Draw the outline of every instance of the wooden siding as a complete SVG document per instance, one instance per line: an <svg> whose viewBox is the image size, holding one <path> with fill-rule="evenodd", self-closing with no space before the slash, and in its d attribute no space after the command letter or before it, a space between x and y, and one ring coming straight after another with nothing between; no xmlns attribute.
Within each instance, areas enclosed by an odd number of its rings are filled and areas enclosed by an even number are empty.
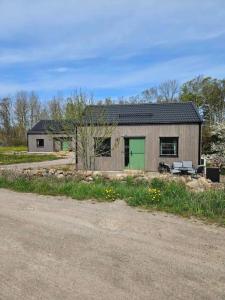
<svg viewBox="0 0 225 300"><path fill-rule="evenodd" d="M181 125L175 124L173 125L155 125L133 126L118 126L112 134L112 147L115 143L116 139L119 139L119 146L112 150L112 154L111 157L101 157L95 158L95 170L124 170L124 137L145 137L145 171L157 171L160 160L171 165L173 161L191 160L195 166L198 164L199 138L199 124L183 124ZM160 137L179 137L178 153L178 157L160 157L159 142Z"/></svg>
<svg viewBox="0 0 225 300"><path fill-rule="evenodd" d="M198 164L199 147L199 124L175 124L171 125L165 124L167 125L156 125L126 126L118 126L113 133L111 139L112 150L111 153L111 157L98 157L94 158L94 152L92 155L94 162L94 170L111 171L120 171L124 170L124 137L145 137L145 171L157 171L159 162L163 161L171 165L173 161L191 160L195 166ZM28 135L28 144L30 152L49 152L54 151L53 142L53 137L61 136L63 135L48 135L44 134L34 135ZM160 157L159 142L160 137L179 137L178 153L178 157ZM45 142L44 148L36 148L36 139L40 138L44 138ZM81 159L78 158L78 165L81 170L82 168ZM118 146L113 149L113 147L117 140Z"/></svg>

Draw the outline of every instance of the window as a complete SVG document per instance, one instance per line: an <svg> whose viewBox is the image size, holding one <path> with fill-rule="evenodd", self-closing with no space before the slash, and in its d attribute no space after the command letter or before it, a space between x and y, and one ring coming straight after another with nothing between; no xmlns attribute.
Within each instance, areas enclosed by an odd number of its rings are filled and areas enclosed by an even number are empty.
<svg viewBox="0 0 225 300"><path fill-rule="evenodd" d="M160 156L173 156L177 157L178 155L178 137L160 137Z"/></svg>
<svg viewBox="0 0 225 300"><path fill-rule="evenodd" d="M44 147L44 139L36 139L36 142L37 148L41 148Z"/></svg>
<svg viewBox="0 0 225 300"><path fill-rule="evenodd" d="M111 138L94 138L94 152L96 157L110 157L111 155Z"/></svg>

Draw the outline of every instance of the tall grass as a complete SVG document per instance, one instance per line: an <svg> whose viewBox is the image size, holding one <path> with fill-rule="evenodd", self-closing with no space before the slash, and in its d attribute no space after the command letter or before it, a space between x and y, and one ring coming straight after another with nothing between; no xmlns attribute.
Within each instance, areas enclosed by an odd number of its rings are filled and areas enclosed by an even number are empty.
<svg viewBox="0 0 225 300"><path fill-rule="evenodd" d="M136 182L131 177L122 182L117 180L113 181L108 181L101 178L96 178L92 183L87 183L73 179L58 179L54 177L42 178L35 177L29 178L22 176L2 175L0 178L0 188L7 188L22 192L32 192L45 195L65 195L79 200L88 199L95 199L99 201L111 201L117 199L124 199L130 206L141 206L148 209L158 210L182 215L187 217L194 216L216 222L225 225L225 190L213 190L195 193L188 190L184 184L173 182L167 182L157 179L153 179L151 183L143 182Z"/></svg>

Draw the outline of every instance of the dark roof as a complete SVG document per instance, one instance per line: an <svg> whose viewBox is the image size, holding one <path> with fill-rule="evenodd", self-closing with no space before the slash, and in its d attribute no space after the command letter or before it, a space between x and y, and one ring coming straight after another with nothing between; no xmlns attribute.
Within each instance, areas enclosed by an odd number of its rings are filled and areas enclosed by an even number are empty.
<svg viewBox="0 0 225 300"><path fill-rule="evenodd" d="M37 124L32 127L33 128L28 131L28 135L30 133L37 133L35 134L42 133L52 133L50 132L56 133L60 133L64 131L62 130L69 126L71 129L71 126L75 123L55 120L40 120Z"/></svg>
<svg viewBox="0 0 225 300"><path fill-rule="evenodd" d="M100 115L104 115L105 120L108 122L115 122L119 125L128 125L157 124L185 124L202 123L202 119L195 105L191 101L186 103L176 103L132 104L123 104L101 105L96 105L88 106L91 108L92 120L96 119L96 122L99 124L98 120ZM48 131L49 127L55 128L54 132L58 132L62 131L62 123L58 121L46 120L41 120L27 133L42 133Z"/></svg>

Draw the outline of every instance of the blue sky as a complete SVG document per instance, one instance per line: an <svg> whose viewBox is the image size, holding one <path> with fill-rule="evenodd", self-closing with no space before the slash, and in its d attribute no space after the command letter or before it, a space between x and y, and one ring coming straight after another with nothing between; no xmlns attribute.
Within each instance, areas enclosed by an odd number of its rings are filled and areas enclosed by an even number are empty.
<svg viewBox="0 0 225 300"><path fill-rule="evenodd" d="M134 95L146 88L154 86L167 79L177 79L181 83L200 74L221 78L225 78L225 0L187 1L183 0L64 0L0 0L0 96L12 94L20 90L33 90L39 93L44 100L59 92L66 96L75 89L82 88L93 92L96 98L102 98L108 96L117 97Z"/></svg>

